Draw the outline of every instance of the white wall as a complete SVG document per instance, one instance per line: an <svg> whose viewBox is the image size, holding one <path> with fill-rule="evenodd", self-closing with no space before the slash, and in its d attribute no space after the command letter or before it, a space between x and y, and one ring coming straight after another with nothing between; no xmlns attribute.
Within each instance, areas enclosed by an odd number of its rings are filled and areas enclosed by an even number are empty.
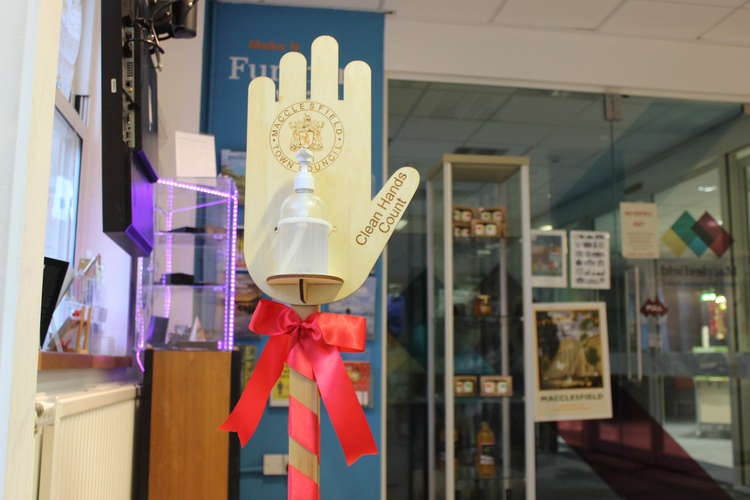
<svg viewBox="0 0 750 500"><path fill-rule="evenodd" d="M582 32L511 28L499 26L437 24L404 20L392 15L385 15L385 70L388 78L396 78L521 86L743 102L750 102L750 48L612 36ZM205 2L199 2L199 35L193 40L172 40L165 43L164 69L159 76L160 166L164 172L174 172L174 130L197 132L199 127L202 68L203 23Z"/></svg>
<svg viewBox="0 0 750 500"><path fill-rule="evenodd" d="M745 102L750 101L750 64L750 48L712 45L689 42L654 40L586 33L510 28L493 25L479 26L436 24L404 20L393 16L386 16L385 67L388 76L397 78L550 88Z"/></svg>
<svg viewBox="0 0 750 500"><path fill-rule="evenodd" d="M101 302L106 311L106 318L102 325L100 335L112 340L101 343L108 349L96 353L123 355L127 354L129 323L129 305L131 270L131 257L110 238L102 232L102 165L100 77L100 50L90 51L92 74L96 76L90 79L88 93L90 97L89 106L89 128L91 132L84 140L84 148L82 154L75 261L101 255L103 269L101 288ZM100 47L100 4L96 1L95 27L93 31L93 46ZM92 338L92 347L97 348L98 341ZM86 52L81 51L81 58Z"/></svg>
<svg viewBox="0 0 750 500"><path fill-rule="evenodd" d="M7 2L2 6L6 24L0 32L0 58L3 62L3 76L0 82L0 162L0 444L0 495L7 499L30 499L33 492L33 431L43 254L51 148L51 141L61 5L61 0L30 0L26 2Z"/></svg>
<svg viewBox="0 0 750 500"><path fill-rule="evenodd" d="M162 57L163 70L158 74L158 91L159 163L157 167L160 177L175 177L175 169L174 131L179 131L199 133L200 123L204 28L206 0L197 3L198 9L197 36L192 39L175 39L164 41L163 46L166 53Z"/></svg>

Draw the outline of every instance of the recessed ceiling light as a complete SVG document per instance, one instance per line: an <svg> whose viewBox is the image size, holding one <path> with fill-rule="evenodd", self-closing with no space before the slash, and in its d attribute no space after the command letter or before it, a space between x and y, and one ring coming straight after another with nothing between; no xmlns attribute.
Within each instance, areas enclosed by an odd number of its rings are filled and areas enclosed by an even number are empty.
<svg viewBox="0 0 750 500"><path fill-rule="evenodd" d="M712 192L716 190L718 186L714 185L699 185L696 189L700 192Z"/></svg>
<svg viewBox="0 0 750 500"><path fill-rule="evenodd" d="M551 231L553 228L553 226L548 224L547 225L543 225L539 227L539 230L544 231Z"/></svg>

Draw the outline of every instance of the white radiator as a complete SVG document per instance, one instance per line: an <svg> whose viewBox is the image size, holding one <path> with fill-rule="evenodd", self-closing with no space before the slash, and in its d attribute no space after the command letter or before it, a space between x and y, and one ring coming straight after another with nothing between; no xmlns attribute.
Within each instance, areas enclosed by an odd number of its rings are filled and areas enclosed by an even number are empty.
<svg viewBox="0 0 750 500"><path fill-rule="evenodd" d="M37 400L37 431L36 438L38 453L38 500L131 500L136 386L125 385Z"/></svg>

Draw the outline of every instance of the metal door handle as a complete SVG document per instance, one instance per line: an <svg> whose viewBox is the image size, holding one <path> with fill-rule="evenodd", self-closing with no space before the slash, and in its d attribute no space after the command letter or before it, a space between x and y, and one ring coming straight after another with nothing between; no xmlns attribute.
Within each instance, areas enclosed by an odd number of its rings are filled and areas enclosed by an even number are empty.
<svg viewBox="0 0 750 500"><path fill-rule="evenodd" d="M634 310L635 318L635 323L637 358L636 356L637 364L637 380L641 382L643 375L643 365L642 332L639 307L641 303L640 292L640 271L638 267L634 267L635 295L635 306Z"/></svg>

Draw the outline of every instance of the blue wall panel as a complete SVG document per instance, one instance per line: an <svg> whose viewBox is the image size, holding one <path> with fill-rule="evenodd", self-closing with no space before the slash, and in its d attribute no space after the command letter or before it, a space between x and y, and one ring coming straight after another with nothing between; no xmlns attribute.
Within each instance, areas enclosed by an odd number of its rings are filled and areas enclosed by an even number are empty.
<svg viewBox="0 0 750 500"><path fill-rule="evenodd" d="M203 86L202 124L204 133L215 134L217 149L245 150L247 86L254 76L268 76L277 81L279 59L287 50L300 50L309 60L311 42L319 35L327 34L335 37L340 43L340 68L355 59L365 60L371 67L373 76L372 141L373 189L378 189L382 183L383 14L323 9L312 9L212 2L207 7L206 43ZM347 467L339 443L324 411L321 434L321 496L327 500L374 500L380 498L380 459L377 455L364 457L351 467ZM254 436L241 453L240 497L244 500L255 499L286 498L286 477L261 476L262 454L287 452L287 409L268 407ZM380 327L381 318L376 315L376 338L367 342L367 352L363 354L345 354L344 359L371 361L374 407L365 411L376 441L380 448L380 377L382 369ZM379 263L376 269L378 302L382 283ZM246 210L253 210L252 200L246 200ZM379 302L372 307L380 310Z"/></svg>

